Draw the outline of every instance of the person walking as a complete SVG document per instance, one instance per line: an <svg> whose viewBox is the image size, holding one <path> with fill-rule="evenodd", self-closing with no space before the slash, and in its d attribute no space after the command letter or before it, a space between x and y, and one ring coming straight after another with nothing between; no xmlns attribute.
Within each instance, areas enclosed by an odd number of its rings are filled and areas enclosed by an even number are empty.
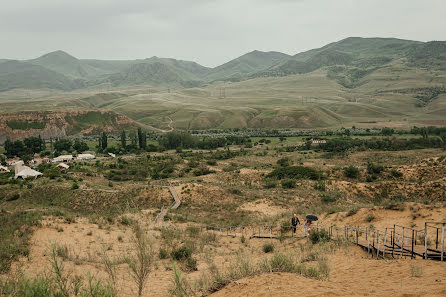
<svg viewBox="0 0 446 297"><path fill-rule="evenodd" d="M305 237L307 237L311 231L311 229L312 221L308 219L307 218L305 225Z"/></svg>
<svg viewBox="0 0 446 297"><path fill-rule="evenodd" d="M294 214L294 215L291 220L291 223L293 231L293 236L297 235L296 234L297 225L300 224L299 217L298 219L297 214Z"/></svg>

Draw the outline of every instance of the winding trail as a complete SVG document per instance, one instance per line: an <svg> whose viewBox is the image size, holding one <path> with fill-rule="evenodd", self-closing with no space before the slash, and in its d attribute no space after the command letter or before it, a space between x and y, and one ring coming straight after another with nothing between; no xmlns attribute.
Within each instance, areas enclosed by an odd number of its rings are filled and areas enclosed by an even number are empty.
<svg viewBox="0 0 446 297"><path fill-rule="evenodd" d="M169 129L162 129L154 127L150 125L144 124L137 122L138 124L139 125L144 128L149 129L155 130L159 132L166 133L171 132L175 130L173 126L173 121L168 115L167 117L170 122L168 124Z"/></svg>
<svg viewBox="0 0 446 297"><path fill-rule="evenodd" d="M167 186L174 200L173 204L168 207L165 207L163 206L160 212L156 218L155 220L155 224L158 225L162 224L164 221L164 219L170 209L177 209L181 204L181 199L178 193L175 188L175 187L168 185L170 186Z"/></svg>

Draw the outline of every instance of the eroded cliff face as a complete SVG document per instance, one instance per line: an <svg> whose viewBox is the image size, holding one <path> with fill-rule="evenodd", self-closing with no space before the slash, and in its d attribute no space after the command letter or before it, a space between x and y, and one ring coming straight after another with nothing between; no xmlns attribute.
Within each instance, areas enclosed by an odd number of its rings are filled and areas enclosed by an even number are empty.
<svg viewBox="0 0 446 297"><path fill-rule="evenodd" d="M51 137L53 138L80 135L97 134L103 131L108 132L117 132L135 125L134 121L127 117L110 111L100 110L68 110L64 111L23 112L11 114L4 114L0 115L0 143L4 142L8 137L12 140L22 139L26 137L39 135L43 138L47 139Z"/></svg>

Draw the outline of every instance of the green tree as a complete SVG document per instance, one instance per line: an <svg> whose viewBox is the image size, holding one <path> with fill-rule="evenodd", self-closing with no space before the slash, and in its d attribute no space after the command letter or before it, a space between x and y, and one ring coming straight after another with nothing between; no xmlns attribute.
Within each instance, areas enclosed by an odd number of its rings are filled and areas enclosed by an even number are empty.
<svg viewBox="0 0 446 297"><path fill-rule="evenodd" d="M54 149L58 152L67 151L67 152L71 151L72 143L73 142L69 139L65 138L61 139L57 139L54 144Z"/></svg>
<svg viewBox="0 0 446 297"><path fill-rule="evenodd" d="M394 134L394 129L386 127L384 127L381 131L382 134L386 136L390 136Z"/></svg>
<svg viewBox="0 0 446 297"><path fill-rule="evenodd" d="M89 148L87 143L79 139L75 139L73 146L73 150L74 149L79 153L81 153L88 150Z"/></svg>
<svg viewBox="0 0 446 297"><path fill-rule="evenodd" d="M25 138L23 142L26 147L28 152L33 154L36 153L40 153L42 150L43 146L42 142L43 142L39 135L39 137L30 136L32 137Z"/></svg>
<svg viewBox="0 0 446 297"><path fill-rule="evenodd" d="M107 136L105 132L102 133L101 142L101 147L104 151L108 146L108 140Z"/></svg>
<svg viewBox="0 0 446 297"><path fill-rule="evenodd" d="M126 132L123 130L122 129L121 136L121 144L122 148L124 148L125 149L127 145L126 144Z"/></svg>
<svg viewBox="0 0 446 297"><path fill-rule="evenodd" d="M137 131L138 139L139 148L142 149L143 147L143 136L142 129L139 127Z"/></svg>

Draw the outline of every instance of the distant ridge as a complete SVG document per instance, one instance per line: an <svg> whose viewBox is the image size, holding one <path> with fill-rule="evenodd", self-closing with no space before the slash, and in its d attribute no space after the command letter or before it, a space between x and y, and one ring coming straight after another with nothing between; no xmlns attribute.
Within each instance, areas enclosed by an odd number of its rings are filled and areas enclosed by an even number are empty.
<svg viewBox="0 0 446 297"><path fill-rule="evenodd" d="M395 61L401 61L412 67L433 67L437 69L446 69L446 41L421 42L391 38L372 38L350 37L340 41L331 43L323 47L296 54L292 56L278 52L264 52L255 50L214 68L204 67L195 62L164 58L153 57L139 60L115 61L84 59L78 59L63 51L55 51L34 59L23 61L0 60L0 91L17 88L30 89L45 89L70 90L106 84L116 86L146 84L151 85L174 85L180 87L193 87L216 81L239 81L259 77L284 76L309 73L321 68L327 68L330 77L347 88L357 87L358 80Z"/></svg>

